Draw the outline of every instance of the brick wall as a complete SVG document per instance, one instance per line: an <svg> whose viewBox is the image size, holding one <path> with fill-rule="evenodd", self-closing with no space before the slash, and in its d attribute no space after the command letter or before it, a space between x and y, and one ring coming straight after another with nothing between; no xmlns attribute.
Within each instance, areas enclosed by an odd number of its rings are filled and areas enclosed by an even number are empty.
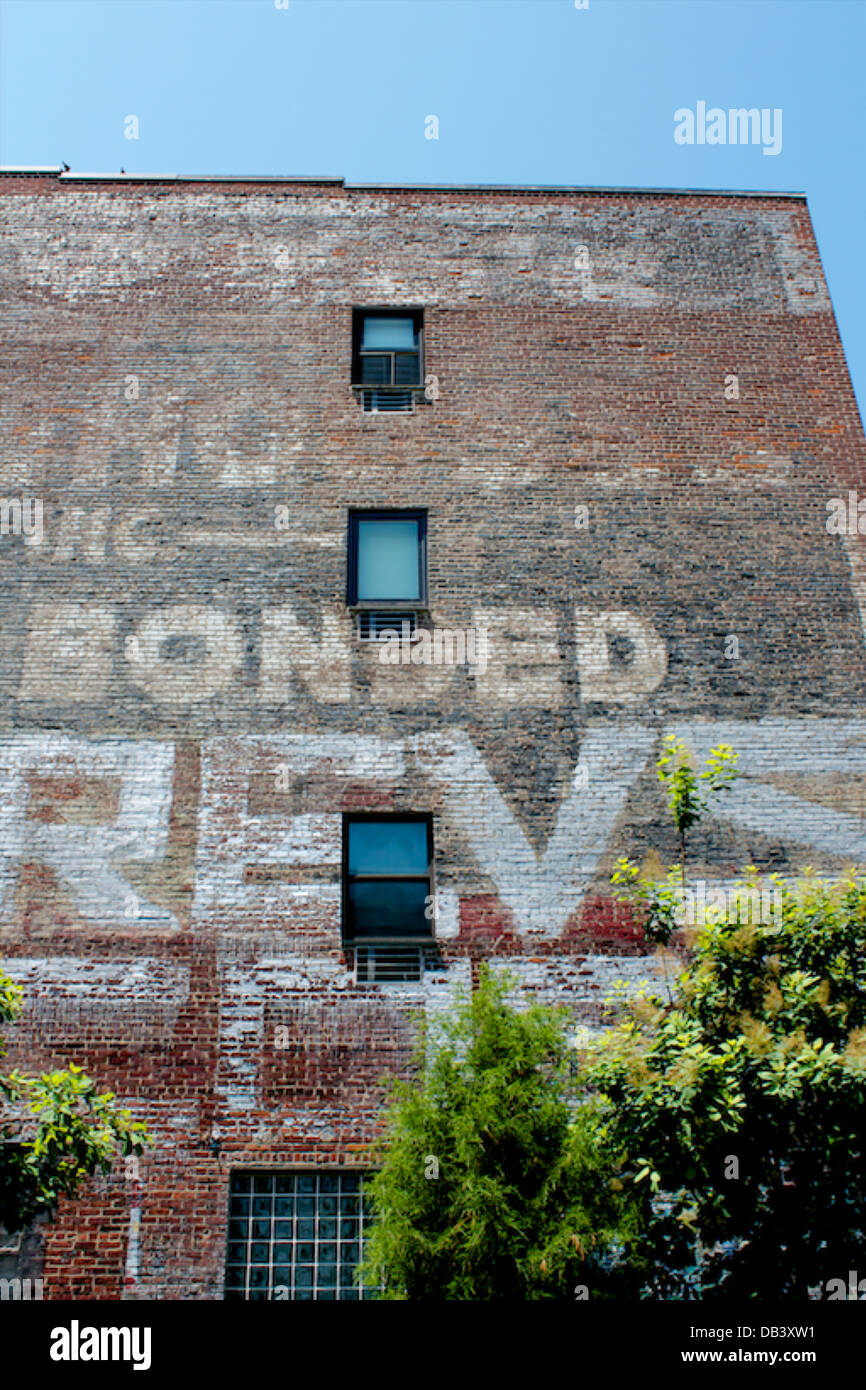
<svg viewBox="0 0 866 1390"><path fill-rule="evenodd" d="M866 491L864 441L805 201L796 196L350 188L340 183L108 179L0 174L4 274L0 497L42 502L42 534L1 536L0 952L28 996L10 1058L33 1068L75 1059L131 1103L158 1139L139 1172L116 1170L46 1230L44 1276L50 1297L122 1296L132 1213L142 1221L126 1294L175 1298L222 1297L228 1174L235 1167L362 1166L381 1117L381 1075L408 1064L416 1011L444 1009L484 957L597 1027L600 1002L618 977L637 984L655 968L607 887L619 854L676 853L653 768L664 732L681 732L701 754L723 738L739 749L744 777L692 843L692 873L725 883L747 862L791 874L807 862L830 873L865 856L865 569L859 537L827 533L828 500ZM340 938L341 814L368 808L433 814L443 965L415 985L355 986ZM376 648L356 642L346 604L346 532L349 507L426 507L432 623L488 631L487 667L383 666ZM423 306L429 391L409 416L364 415L350 384L352 307Z"/></svg>

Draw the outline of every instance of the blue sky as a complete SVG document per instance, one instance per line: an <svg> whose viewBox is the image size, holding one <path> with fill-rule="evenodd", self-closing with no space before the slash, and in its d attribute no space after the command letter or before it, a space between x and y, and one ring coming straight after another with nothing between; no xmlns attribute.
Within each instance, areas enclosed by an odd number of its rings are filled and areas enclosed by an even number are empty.
<svg viewBox="0 0 866 1390"><path fill-rule="evenodd" d="M12 164L68 163L77 171L333 175L350 181L496 183L805 190L860 406L866 398L865 265L866 4L859 0L592 0L580 11L571 0L291 0L285 9L281 0L0 0L0 163ZM767 156L760 145L675 144L674 111L698 104L782 109L782 152ZM438 117L438 139L425 139L425 120ZM130 115L138 117L138 140L124 136Z"/></svg>

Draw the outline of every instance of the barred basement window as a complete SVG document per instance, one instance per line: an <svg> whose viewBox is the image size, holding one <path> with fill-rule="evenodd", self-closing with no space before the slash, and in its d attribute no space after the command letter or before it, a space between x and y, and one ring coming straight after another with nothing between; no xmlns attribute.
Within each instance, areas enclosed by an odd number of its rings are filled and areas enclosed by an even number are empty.
<svg viewBox="0 0 866 1390"><path fill-rule="evenodd" d="M370 1218L364 1192L365 1174L334 1170L328 1172L236 1172L231 1175L225 1293L226 1300L263 1301L275 1300L342 1301L371 1298L372 1290L357 1287L355 1272L364 1255L364 1234Z"/></svg>

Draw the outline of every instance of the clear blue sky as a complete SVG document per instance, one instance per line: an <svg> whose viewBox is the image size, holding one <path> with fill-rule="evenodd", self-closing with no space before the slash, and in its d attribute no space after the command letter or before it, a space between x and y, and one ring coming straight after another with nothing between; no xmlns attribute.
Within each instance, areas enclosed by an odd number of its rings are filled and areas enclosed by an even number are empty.
<svg viewBox="0 0 866 1390"><path fill-rule="evenodd" d="M277 9L277 0L0 0L0 163L12 164L68 163L76 171L334 175L351 181L508 183L804 190L807 194L846 352L861 404L866 398L866 186L866 5L860 0L591 0L583 11L570 0L290 0L289 9ZM675 144L673 111L701 102L710 107L782 108L782 153L764 156L761 146ZM425 139L425 117L438 116L439 140ZM139 140L124 138L126 116L139 118Z"/></svg>

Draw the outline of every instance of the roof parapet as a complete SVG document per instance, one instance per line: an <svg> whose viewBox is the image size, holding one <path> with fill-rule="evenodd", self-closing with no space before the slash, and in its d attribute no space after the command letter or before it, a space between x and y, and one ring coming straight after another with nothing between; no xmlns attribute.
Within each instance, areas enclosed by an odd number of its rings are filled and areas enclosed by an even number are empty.
<svg viewBox="0 0 866 1390"><path fill-rule="evenodd" d="M488 194L602 195L687 196L789 199L806 199L805 191L794 190L760 190L738 189L506 184L479 184L352 182L336 176L226 175L183 175L175 173L79 172L60 166L2 165L0 175L55 175L61 182L114 182L125 183L146 182L251 184L328 185L351 191L380 192L434 192Z"/></svg>

